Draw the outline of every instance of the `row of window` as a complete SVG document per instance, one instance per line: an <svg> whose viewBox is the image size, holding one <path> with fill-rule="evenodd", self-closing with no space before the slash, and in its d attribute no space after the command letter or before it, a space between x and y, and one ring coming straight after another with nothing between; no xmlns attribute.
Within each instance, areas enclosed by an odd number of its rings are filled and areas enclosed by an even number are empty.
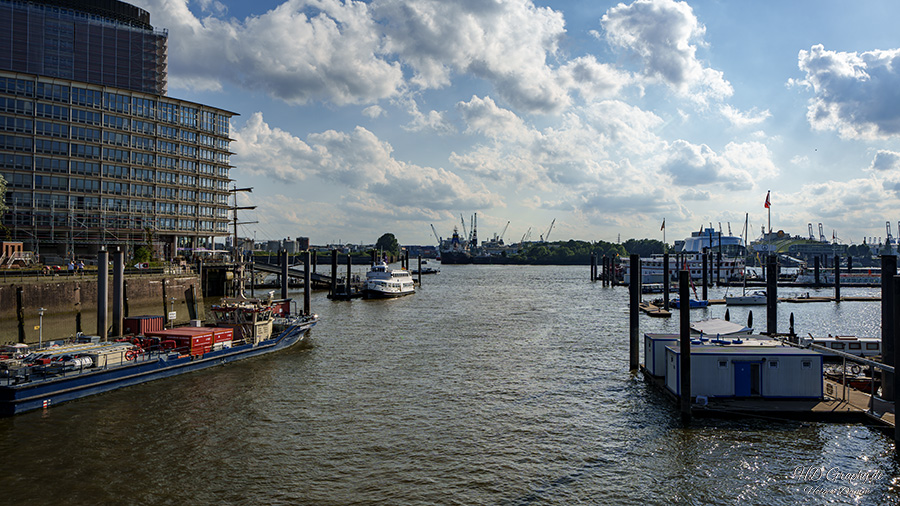
<svg viewBox="0 0 900 506"><path fill-rule="evenodd" d="M58 210L62 214L66 214L63 210L75 211L80 210L94 210L117 211L136 213L180 215L190 215L228 220L229 209L202 205L161 202L150 200L133 200L124 198L110 197L75 196L60 194L20 192L10 191L7 200L9 210L14 212L23 211L30 208L39 209L43 208Z"/></svg>
<svg viewBox="0 0 900 506"><path fill-rule="evenodd" d="M12 96L15 100L20 101L17 97L34 98L127 114L195 128L225 136L229 136L229 116L185 105L161 102L149 98L133 97L128 95L82 88L75 86L37 82L9 77L0 77L0 93Z"/></svg>
<svg viewBox="0 0 900 506"><path fill-rule="evenodd" d="M79 192L84 193L102 193L151 198L163 198L173 200L185 200L198 202L218 203L224 205L228 203L228 195L209 192L190 190L182 188L161 187L150 184L141 184L131 183L114 180L102 180L40 174L8 173L3 175L9 188L24 189L36 189ZM112 178L121 177L115 174L123 167L113 166L104 166L105 175Z"/></svg>
<svg viewBox="0 0 900 506"><path fill-rule="evenodd" d="M46 227L72 228L75 232L81 229L100 229L104 230L125 229L132 230L150 228L161 230L215 232L227 232L227 223L199 220L159 217L123 216L99 216L87 214L71 215L43 212L38 211L27 215L8 215L4 217L3 223L12 228Z"/></svg>
<svg viewBox="0 0 900 506"><path fill-rule="evenodd" d="M197 147L190 144L184 144L112 131L105 131L102 135L103 142L117 145L191 157L199 156L203 159L228 164L228 141L201 135L200 140L216 139L217 148L222 151ZM15 132L48 136L66 139L70 137L68 125L9 116L0 116L0 131ZM138 132L153 135L153 128L148 128L145 122L129 122L129 118L106 115L103 118L103 127L130 132ZM100 129L72 125L71 130L71 138L100 142ZM100 116L88 118L86 114L85 117L73 118L73 122L100 125ZM182 131L181 140L190 143L197 143L197 136L195 132ZM177 129L175 137L169 137L177 140Z"/></svg>

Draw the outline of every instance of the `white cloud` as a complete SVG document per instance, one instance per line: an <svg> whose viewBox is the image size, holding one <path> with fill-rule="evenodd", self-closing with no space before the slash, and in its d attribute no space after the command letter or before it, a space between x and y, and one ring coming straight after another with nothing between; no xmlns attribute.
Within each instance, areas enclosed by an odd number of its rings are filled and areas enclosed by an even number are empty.
<svg viewBox="0 0 900 506"><path fill-rule="evenodd" d="M711 100L721 100L732 95L733 91L731 84L725 80L721 71L705 67L696 55L698 45L704 45L705 27L699 23L688 3L669 0L637 0L628 5L621 3L608 11L601 20L609 45L629 51L639 58L643 66L643 73L648 79L661 81L669 85L680 94L704 104Z"/></svg>
<svg viewBox="0 0 900 506"><path fill-rule="evenodd" d="M755 107L749 111L743 112L729 105L724 105L719 108L721 114L730 122L735 126L740 127L757 126L772 116L768 109L761 111L757 111Z"/></svg>
<svg viewBox="0 0 900 506"><path fill-rule="evenodd" d="M705 145L695 145L683 140L678 140L671 144L668 158L662 166L663 171L671 176L674 183L681 186L695 187L703 185L722 184L726 190L733 191L747 190L755 187L754 180L776 176L778 171L771 159L771 154L766 146L758 142L738 143L729 143L720 155Z"/></svg>
<svg viewBox="0 0 900 506"><path fill-rule="evenodd" d="M809 102L807 118L811 126L817 130L833 130L845 138L877 139L900 135L900 60L900 49L877 50L860 53L827 51L822 44L812 46L809 51L801 50L798 57L800 70L806 73L804 80L790 80L790 85L805 85L816 94Z"/></svg>
<svg viewBox="0 0 900 506"><path fill-rule="evenodd" d="M610 98L616 96L624 86L628 85L633 80L629 74L618 70L611 65L598 62L594 56L583 56L572 60L561 66L558 71L560 81L564 87L576 90L587 101L592 101L597 99Z"/></svg>
<svg viewBox="0 0 900 506"><path fill-rule="evenodd" d="M900 174L900 153L892 151L883 150L879 150L868 168L869 170L882 173L890 171Z"/></svg>
<svg viewBox="0 0 900 506"><path fill-rule="evenodd" d="M420 166L396 160L392 155L392 147L379 139L371 132L360 126L349 132L327 131L309 135L306 142L279 129L270 127L259 112L253 114L242 128L234 129L236 155L232 162L242 170L246 169L257 176L268 176L281 182L290 183L313 177L332 182L377 199L384 205L433 209L486 208L504 205L501 198L481 185L470 185L457 175L445 169Z"/></svg>
<svg viewBox="0 0 900 506"><path fill-rule="evenodd" d="M373 119L386 115L385 110L381 107L377 105L373 105L363 109L362 112L363 115Z"/></svg>

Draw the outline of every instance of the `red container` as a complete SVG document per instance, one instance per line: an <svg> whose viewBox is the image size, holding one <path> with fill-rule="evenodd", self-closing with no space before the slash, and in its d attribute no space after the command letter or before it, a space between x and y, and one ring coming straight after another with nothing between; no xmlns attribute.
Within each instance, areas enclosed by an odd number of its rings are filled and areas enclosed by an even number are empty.
<svg viewBox="0 0 900 506"><path fill-rule="evenodd" d="M199 327L205 329L212 330L214 334L214 338L213 342L216 343L229 342L233 340L234 332L232 328L218 327Z"/></svg>
<svg viewBox="0 0 900 506"><path fill-rule="evenodd" d="M199 355L211 351L214 337L213 329L207 329L196 327L184 327L180 328L151 332L150 336L168 340L174 340L177 344L176 350L184 352L186 351L191 355Z"/></svg>
<svg viewBox="0 0 900 506"><path fill-rule="evenodd" d="M164 321L163 316L138 316L126 318L123 321L123 328L124 334L145 335L151 332L164 330Z"/></svg>

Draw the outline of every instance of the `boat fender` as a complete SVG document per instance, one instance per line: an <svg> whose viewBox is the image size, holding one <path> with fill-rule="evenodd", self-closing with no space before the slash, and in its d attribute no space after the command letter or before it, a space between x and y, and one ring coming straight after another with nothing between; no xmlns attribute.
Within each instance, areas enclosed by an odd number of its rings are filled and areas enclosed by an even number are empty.
<svg viewBox="0 0 900 506"><path fill-rule="evenodd" d="M859 374L861 372L861 368L859 365L855 364L850 367L850 369L851 373L855 374Z"/></svg>
<svg viewBox="0 0 900 506"><path fill-rule="evenodd" d="M137 355L137 352L133 350L130 350L125 353L125 360L130 361L134 360Z"/></svg>

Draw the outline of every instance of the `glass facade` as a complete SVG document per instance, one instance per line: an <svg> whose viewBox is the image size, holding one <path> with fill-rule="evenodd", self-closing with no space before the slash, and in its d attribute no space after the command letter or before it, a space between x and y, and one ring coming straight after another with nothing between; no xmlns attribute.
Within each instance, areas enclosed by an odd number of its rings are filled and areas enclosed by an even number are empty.
<svg viewBox="0 0 900 506"><path fill-rule="evenodd" d="M0 69L73 80L165 96L167 81L167 33L153 30L149 23L149 15L140 9L114 0L62 1L18 1L0 0Z"/></svg>
<svg viewBox="0 0 900 506"><path fill-rule="evenodd" d="M71 81L0 71L0 173L8 183L6 202L9 208L1 223L9 228L12 240L23 241L32 250L61 257L92 255L100 245L156 243L162 256L173 257L179 246L198 246L196 241L229 234L229 120L234 113L191 102Z"/></svg>

